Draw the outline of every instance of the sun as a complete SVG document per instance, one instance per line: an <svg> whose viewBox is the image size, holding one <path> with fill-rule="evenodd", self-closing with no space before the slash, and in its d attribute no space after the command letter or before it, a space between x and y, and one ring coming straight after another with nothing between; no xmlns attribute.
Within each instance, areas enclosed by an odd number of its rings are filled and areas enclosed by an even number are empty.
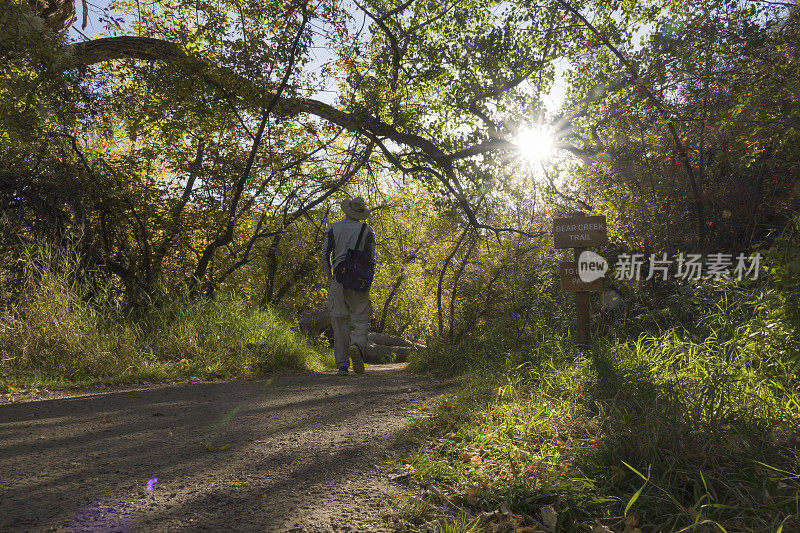
<svg viewBox="0 0 800 533"><path fill-rule="evenodd" d="M554 148L555 143L553 135L549 130L541 126L533 126L520 129L516 137L515 143L522 157L532 164L543 162L551 156Z"/></svg>

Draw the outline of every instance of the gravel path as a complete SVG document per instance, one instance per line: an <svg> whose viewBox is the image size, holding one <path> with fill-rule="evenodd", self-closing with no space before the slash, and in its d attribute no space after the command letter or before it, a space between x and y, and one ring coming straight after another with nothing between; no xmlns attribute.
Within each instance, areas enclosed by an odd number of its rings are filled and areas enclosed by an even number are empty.
<svg viewBox="0 0 800 533"><path fill-rule="evenodd" d="M403 452L402 431L416 405L436 392L438 386L430 377L408 374L402 365L368 366L366 376L336 377L329 373L284 374L276 378L254 381L196 382L66 393L52 393L0 405L0 531L300 531L388 531L381 495L393 487L379 466L389 454Z"/></svg>

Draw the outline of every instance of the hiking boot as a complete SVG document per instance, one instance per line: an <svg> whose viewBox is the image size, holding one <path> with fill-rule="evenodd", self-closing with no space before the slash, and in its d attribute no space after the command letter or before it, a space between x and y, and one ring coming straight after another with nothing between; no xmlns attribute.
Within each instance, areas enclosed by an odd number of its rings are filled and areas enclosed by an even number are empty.
<svg viewBox="0 0 800 533"><path fill-rule="evenodd" d="M359 345L355 344L349 347L349 352L352 363L353 369L356 374L363 374L365 370L364 365L363 358L363 354L361 349Z"/></svg>
<svg viewBox="0 0 800 533"><path fill-rule="evenodd" d="M339 367L338 372L337 370L336 376L347 376L348 374L348 368L346 367Z"/></svg>

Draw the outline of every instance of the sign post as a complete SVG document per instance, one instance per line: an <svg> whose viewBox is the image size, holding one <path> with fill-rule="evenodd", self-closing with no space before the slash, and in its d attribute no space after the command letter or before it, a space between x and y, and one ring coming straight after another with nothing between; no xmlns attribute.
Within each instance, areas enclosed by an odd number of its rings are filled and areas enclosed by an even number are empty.
<svg viewBox="0 0 800 533"><path fill-rule="evenodd" d="M576 322L577 338L579 346L587 346L590 338L590 297L591 293L586 290L575 291L576 311ZM575 264L578 265L580 255L586 248L574 248ZM600 279L600 288L602 291L602 279Z"/></svg>
<svg viewBox="0 0 800 533"><path fill-rule="evenodd" d="M560 271L561 287L565 292L574 292L576 301L576 315L577 337L579 346L587 346L590 338L590 302L591 292L601 292L603 288L602 276L587 282L582 279L580 272L583 267L580 263L581 255L588 247L604 245L608 242L605 216L587 216L581 212L577 212L570 217L554 219L554 248L558 249L569 248L574 248L574 263L562 263Z"/></svg>

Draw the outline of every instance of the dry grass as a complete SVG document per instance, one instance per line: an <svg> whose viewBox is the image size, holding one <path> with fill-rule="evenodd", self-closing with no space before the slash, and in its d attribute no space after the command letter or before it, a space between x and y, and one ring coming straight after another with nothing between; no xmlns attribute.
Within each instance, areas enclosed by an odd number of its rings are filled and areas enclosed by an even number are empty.
<svg viewBox="0 0 800 533"><path fill-rule="evenodd" d="M213 300L178 295L142 312L135 320L125 316L107 295L88 295L75 280L74 271L37 268L32 271L19 299L0 313L0 383L4 388L39 386L57 387L86 385L94 383L118 383L172 379L234 377L292 369L315 369L332 366L331 350L312 343L269 310L250 309L244 302L233 295L221 295Z"/></svg>

